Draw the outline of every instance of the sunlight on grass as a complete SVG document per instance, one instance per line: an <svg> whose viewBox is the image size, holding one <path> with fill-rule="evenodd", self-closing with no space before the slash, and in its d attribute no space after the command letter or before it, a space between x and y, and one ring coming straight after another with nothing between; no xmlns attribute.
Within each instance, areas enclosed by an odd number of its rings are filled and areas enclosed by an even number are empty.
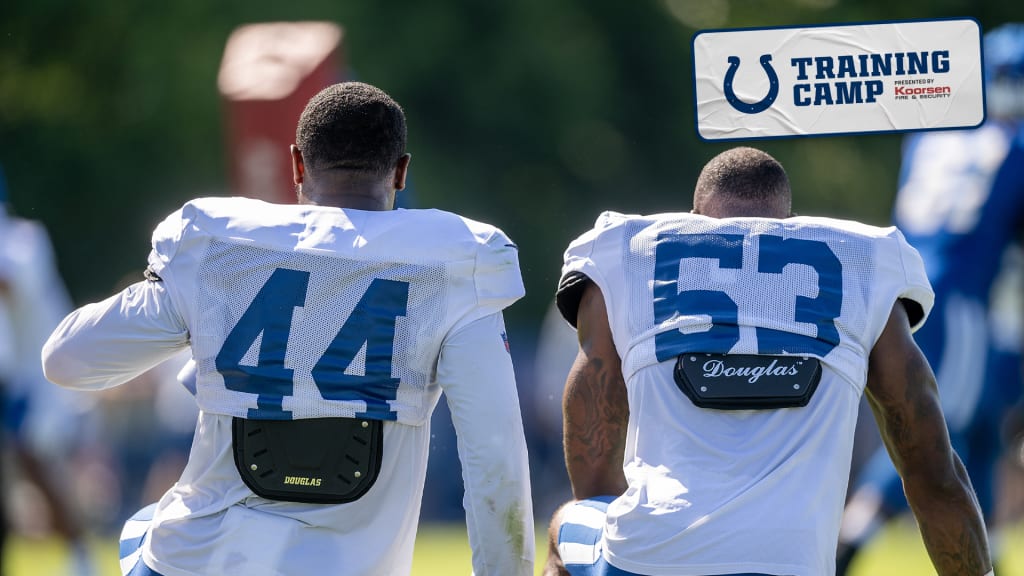
<svg viewBox="0 0 1024 576"><path fill-rule="evenodd" d="M880 539L868 549L853 567L852 576L930 576L934 574L918 534L910 522L898 522L887 528ZM464 527L456 525L426 525L421 530L417 542L412 576L438 576L469 575L471 571L469 550ZM4 561L5 575L10 576L36 576L40 574L66 575L67 550L60 542L51 539L35 540L14 537L9 544ZM1006 533L1003 545L1004 557L998 576L1024 576L1024 524L1020 524ZM116 537L93 541L94 560L97 576L119 576ZM537 532L537 575L547 554L542 531Z"/></svg>

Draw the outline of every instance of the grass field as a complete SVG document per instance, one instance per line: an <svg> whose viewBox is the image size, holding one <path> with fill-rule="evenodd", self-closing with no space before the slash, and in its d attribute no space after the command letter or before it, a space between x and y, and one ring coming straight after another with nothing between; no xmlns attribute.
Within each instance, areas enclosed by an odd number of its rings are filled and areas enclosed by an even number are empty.
<svg viewBox="0 0 1024 576"><path fill-rule="evenodd" d="M917 534L908 523L894 525L885 531L882 537L868 549L854 568L854 576L928 576L934 574ZM413 576L438 576L469 575L471 570L464 528L457 526L434 525L422 527L417 544L413 570ZM50 540L29 540L16 538L10 543L4 566L5 576L63 576L62 568L66 560L66 551L58 542ZM1024 576L1024 526L1019 526L1007 533L1003 548L1005 552L998 576ZM94 543L97 576L119 576L116 538ZM538 574L544 558L545 545L538 532Z"/></svg>

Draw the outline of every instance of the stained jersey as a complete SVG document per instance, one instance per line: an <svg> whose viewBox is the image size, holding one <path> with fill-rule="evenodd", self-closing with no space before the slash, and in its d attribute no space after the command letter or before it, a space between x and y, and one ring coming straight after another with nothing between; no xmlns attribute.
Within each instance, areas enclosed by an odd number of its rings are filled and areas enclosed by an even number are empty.
<svg viewBox="0 0 1024 576"><path fill-rule="evenodd" d="M558 302L569 322L575 323L574 279L585 277L601 288L627 388L630 413L624 463L629 489L609 505L604 535L605 558L621 569L644 574L692 575L749 572L809 576L833 573L838 529L846 490L858 404L866 382L868 356L898 299L906 299L915 330L931 309L932 295L920 257L895 228L879 228L848 221L803 217L782 220L747 218L714 219L687 213L635 216L604 212L592 229L573 242L566 251ZM726 411L697 408L678 388L672 376L676 358L685 353L758 354L820 359L823 376L808 405L796 409Z"/></svg>
<svg viewBox="0 0 1024 576"><path fill-rule="evenodd" d="M532 519L521 422L510 361L505 346L501 311L524 294L515 245L497 228L438 210L362 211L313 206L277 205L237 197L191 201L156 227L149 262L149 279L104 302L84 307L63 322L44 349L44 363L53 380L81 388L102 388L122 383L181 348L190 344L196 368L196 398L201 411L189 462L179 482L160 500L140 553L147 564L166 576L193 574L315 574L327 567L342 567L346 574L408 574L428 455L429 417L443 388L448 394L464 460L469 530L477 573L529 573L532 560ZM358 417L385 421L382 471L370 491L350 504L322 505L272 501L255 496L241 481L232 457L231 417L278 420L323 417Z"/></svg>

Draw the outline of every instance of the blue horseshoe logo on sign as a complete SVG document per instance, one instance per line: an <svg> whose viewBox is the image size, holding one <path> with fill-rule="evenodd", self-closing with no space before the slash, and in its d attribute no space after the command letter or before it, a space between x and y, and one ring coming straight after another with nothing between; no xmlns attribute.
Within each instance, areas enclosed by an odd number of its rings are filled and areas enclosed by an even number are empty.
<svg viewBox="0 0 1024 576"><path fill-rule="evenodd" d="M778 76L770 63L772 59L771 55L765 54L760 57L761 65L768 77L770 85L767 95L759 101L754 103L746 103L737 97L733 89L733 80L740 63L740 58L736 56L728 56L729 68L725 76L724 87L725 96L730 105L738 111L748 114L757 114L770 107L778 96L779 88Z"/></svg>

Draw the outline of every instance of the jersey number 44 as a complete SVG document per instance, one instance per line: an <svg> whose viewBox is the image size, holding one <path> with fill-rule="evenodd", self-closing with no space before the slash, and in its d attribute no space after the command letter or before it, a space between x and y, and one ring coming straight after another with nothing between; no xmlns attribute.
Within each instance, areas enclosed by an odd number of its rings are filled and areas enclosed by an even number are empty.
<svg viewBox="0 0 1024 576"><path fill-rule="evenodd" d="M367 408L355 417L394 421L397 416L387 401L396 399L399 379L392 377L392 361L397 317L407 315L409 283L378 278L373 280L310 373L323 399L339 401L364 401ZM294 387L293 370L284 365L294 309L305 305L310 272L277 267L227 336L215 360L216 369L223 376L226 389L257 395L257 408L249 408L248 419L291 419L291 412L282 408L283 397L292 395ZM365 346L365 372L361 375L347 374L346 370ZM243 358L262 333L257 366L242 364Z"/></svg>

